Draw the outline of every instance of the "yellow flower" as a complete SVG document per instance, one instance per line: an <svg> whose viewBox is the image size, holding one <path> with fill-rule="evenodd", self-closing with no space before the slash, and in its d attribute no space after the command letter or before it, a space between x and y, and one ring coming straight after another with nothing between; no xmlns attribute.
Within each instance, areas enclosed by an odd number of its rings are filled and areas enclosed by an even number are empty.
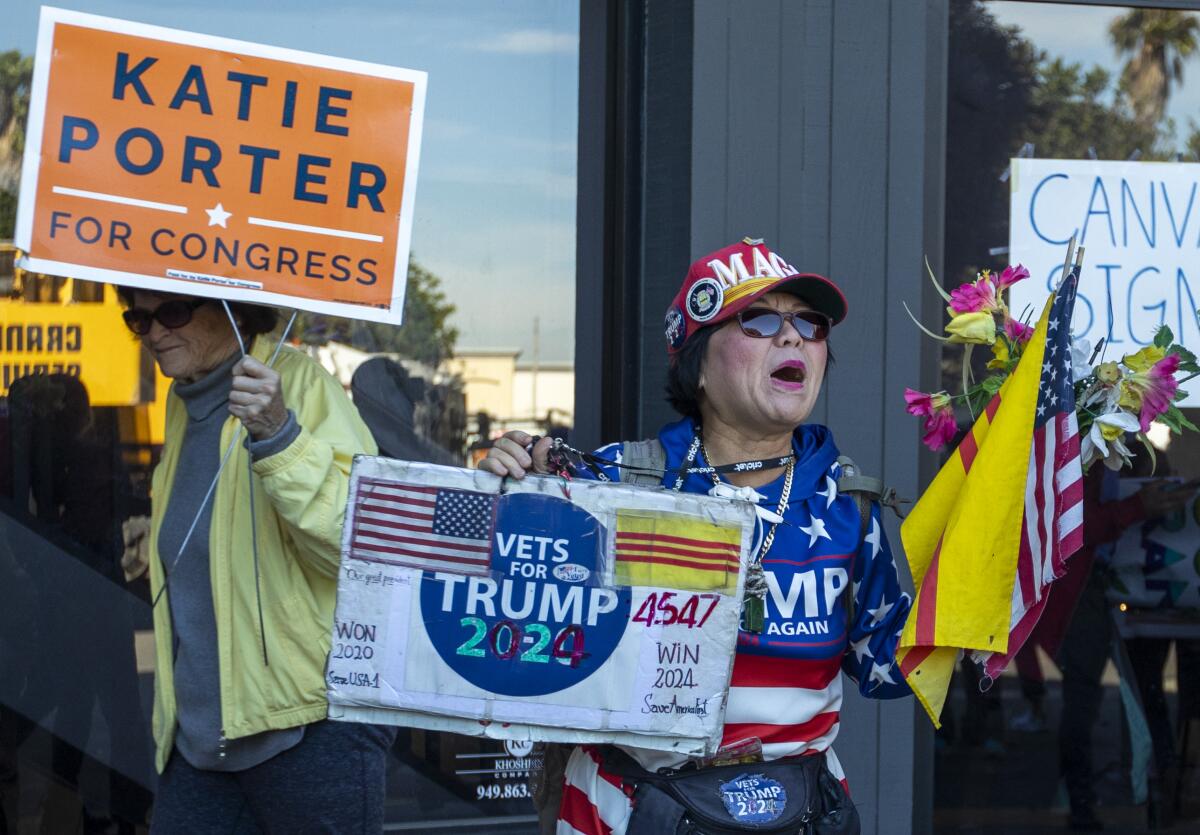
<svg viewBox="0 0 1200 835"><path fill-rule="evenodd" d="M1130 385L1128 381L1123 381L1120 386L1120 396L1118 404L1124 410L1135 413L1140 412L1143 397L1142 393L1137 387Z"/></svg>
<svg viewBox="0 0 1200 835"><path fill-rule="evenodd" d="M1121 375L1118 365L1115 361L1109 361L1101 364L1097 369L1096 374L1099 381L1110 386L1119 380Z"/></svg>
<svg viewBox="0 0 1200 835"><path fill-rule="evenodd" d="M1126 355L1121 362L1136 373L1144 373L1165 357L1165 350L1152 345L1143 348L1134 354Z"/></svg>
<svg viewBox="0 0 1200 835"><path fill-rule="evenodd" d="M1101 423L1100 426L1102 437L1107 441L1111 442L1123 436L1125 431L1121 426L1108 423Z"/></svg>
<svg viewBox="0 0 1200 835"><path fill-rule="evenodd" d="M1001 370L1005 368L1010 360L1010 353L1006 340L997 340L992 345L993 359L987 363L987 368Z"/></svg>
<svg viewBox="0 0 1200 835"><path fill-rule="evenodd" d="M945 327L946 332L950 334L949 341L953 343L968 343L993 345L996 340L996 324L992 313L983 311L957 314Z"/></svg>

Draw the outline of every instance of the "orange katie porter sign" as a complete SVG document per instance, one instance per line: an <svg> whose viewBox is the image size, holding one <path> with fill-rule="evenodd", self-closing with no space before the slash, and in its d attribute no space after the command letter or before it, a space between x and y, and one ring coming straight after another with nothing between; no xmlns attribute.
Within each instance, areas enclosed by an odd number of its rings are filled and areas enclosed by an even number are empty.
<svg viewBox="0 0 1200 835"><path fill-rule="evenodd" d="M158 290L265 303L334 315L399 324L403 307L426 84L426 73L162 28L44 7L41 16L16 233L26 269Z"/></svg>

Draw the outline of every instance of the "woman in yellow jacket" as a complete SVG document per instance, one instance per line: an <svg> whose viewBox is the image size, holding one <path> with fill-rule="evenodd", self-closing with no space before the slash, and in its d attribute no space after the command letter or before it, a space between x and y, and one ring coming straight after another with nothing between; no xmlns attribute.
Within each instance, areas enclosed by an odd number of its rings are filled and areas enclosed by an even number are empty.
<svg viewBox="0 0 1200 835"><path fill-rule="evenodd" d="M306 832L381 832L386 753L393 733L373 726L327 721L324 674L331 633L343 518L353 455L376 452L371 436L338 382L305 355L284 346L272 367L267 364L276 345L264 336L275 327L275 311L251 305L230 305L249 352L242 357L237 335L219 301L124 289L125 320L173 383L167 404L165 444L152 484L152 514L145 541L155 605L156 679L153 726L160 777L153 822L155 833ZM236 437L241 439L224 468L220 461Z"/></svg>

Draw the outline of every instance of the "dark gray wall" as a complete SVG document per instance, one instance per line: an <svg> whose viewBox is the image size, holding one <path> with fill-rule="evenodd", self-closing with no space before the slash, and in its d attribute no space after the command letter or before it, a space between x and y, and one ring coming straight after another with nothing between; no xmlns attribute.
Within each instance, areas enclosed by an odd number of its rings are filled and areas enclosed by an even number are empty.
<svg viewBox="0 0 1200 835"><path fill-rule="evenodd" d="M762 237L796 267L829 275L845 290L851 315L833 334L837 360L812 420L832 426L842 450L910 498L917 496L920 476L933 468L920 452L918 426L903 410L903 387L933 387L938 355L906 318L901 301L935 318L937 302L924 277L923 256L939 269L942 222L946 0L648 0L644 3L584 3L582 8L579 234L579 319L577 323L577 439L583 445L650 433L673 416L660 394L666 365L661 319L691 260L746 235ZM848 693L836 749L846 769L868 833L930 832L932 752L931 726L912 700L879 704ZM634 121L640 126L636 142L624 136L619 148L625 171L641 172L641 179L604 177L591 144ZM628 28L616 41L637 44L643 60L632 74L588 63L602 52L612 59L616 8ZM610 103L619 88L626 109L608 107L603 125L584 112L603 88ZM624 315L615 320L593 315L603 307L605 288L619 288ZM611 251L617 202L626 225L621 252ZM898 549L898 525L888 531Z"/></svg>

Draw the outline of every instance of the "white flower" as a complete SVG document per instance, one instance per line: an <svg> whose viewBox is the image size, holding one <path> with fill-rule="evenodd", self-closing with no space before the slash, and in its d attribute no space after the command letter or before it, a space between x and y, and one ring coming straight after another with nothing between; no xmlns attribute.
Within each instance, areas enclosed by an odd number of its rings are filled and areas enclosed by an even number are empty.
<svg viewBox="0 0 1200 835"><path fill-rule="evenodd" d="M1089 432L1083 439L1081 445L1082 467L1087 468L1094 459L1102 459L1106 467L1113 470L1118 470L1131 462L1132 453L1125 445L1123 440L1125 432L1136 432L1141 427L1138 418L1124 411L1116 411L1096 417Z"/></svg>
<svg viewBox="0 0 1200 835"><path fill-rule="evenodd" d="M1093 370L1089 362L1093 350L1089 341L1081 338L1077 339L1072 338L1071 343L1072 381L1077 382L1089 376Z"/></svg>

